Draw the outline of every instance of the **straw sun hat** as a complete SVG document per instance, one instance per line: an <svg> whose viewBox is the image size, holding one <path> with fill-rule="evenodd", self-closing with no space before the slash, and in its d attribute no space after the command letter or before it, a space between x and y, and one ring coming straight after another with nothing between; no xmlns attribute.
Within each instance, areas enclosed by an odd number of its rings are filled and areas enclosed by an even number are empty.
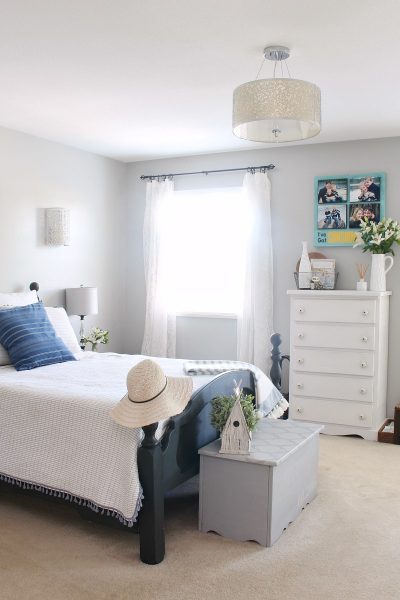
<svg viewBox="0 0 400 600"><path fill-rule="evenodd" d="M151 359L145 359L133 367L127 375L127 384L128 392L110 412L112 419L119 424L131 428L142 427L176 415L183 411L191 396L193 384L191 377L166 377L161 367Z"/></svg>

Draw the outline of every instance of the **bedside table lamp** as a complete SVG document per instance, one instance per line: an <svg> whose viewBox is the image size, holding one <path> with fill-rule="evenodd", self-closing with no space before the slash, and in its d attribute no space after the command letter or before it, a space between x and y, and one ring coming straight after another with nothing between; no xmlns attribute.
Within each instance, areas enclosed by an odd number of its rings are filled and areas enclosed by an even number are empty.
<svg viewBox="0 0 400 600"><path fill-rule="evenodd" d="M79 336L80 338L80 346L83 351L85 347L83 340L84 336L84 317L88 315L94 315L98 313L98 306L97 287L86 287L82 285L77 288L70 288L66 289L66 301L67 313L73 315L79 315L81 320Z"/></svg>

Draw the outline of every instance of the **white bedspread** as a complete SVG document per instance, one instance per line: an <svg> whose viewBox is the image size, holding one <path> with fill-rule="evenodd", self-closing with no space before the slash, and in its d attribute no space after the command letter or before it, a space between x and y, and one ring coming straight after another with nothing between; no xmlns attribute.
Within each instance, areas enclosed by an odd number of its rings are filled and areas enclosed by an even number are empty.
<svg viewBox="0 0 400 600"><path fill-rule="evenodd" d="M131 367L142 360L144 356L85 352L79 361L46 366L29 371L18 372L11 366L0 367L0 479L42 490L114 515L127 524L133 524L141 505L142 495L137 466L137 449L141 433L141 429L128 429L117 424L109 417L109 411L126 392L126 375ZM185 361L172 359L154 359L161 365L167 376L185 376L183 366ZM210 374L193 377L195 391L213 378Z"/></svg>
<svg viewBox="0 0 400 600"><path fill-rule="evenodd" d="M126 392L126 374L133 365L143 360L143 356L138 356L85 352L79 361L52 365L28 371L17 372L12 366L0 367L0 473L3 479L34 484L38 489L55 490L68 499L82 502L94 509L105 509L127 523L134 522L141 504L141 490L138 475L136 455L141 430L125 428L115 423L109 416L110 408L117 403ZM168 376L184 376L182 361L177 360L157 359ZM213 377L195 377L193 389L197 389Z"/></svg>

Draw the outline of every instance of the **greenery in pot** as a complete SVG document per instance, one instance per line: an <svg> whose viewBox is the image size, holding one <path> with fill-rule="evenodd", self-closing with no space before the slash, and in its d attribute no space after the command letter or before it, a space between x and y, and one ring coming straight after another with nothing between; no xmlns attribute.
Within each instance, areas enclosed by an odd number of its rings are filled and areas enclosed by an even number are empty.
<svg viewBox="0 0 400 600"><path fill-rule="evenodd" d="M373 223L367 220L361 220L360 231L357 235L357 240L353 247L363 246L363 252L370 252L373 254L385 254L389 253L394 256L392 245L395 243L400 245L400 226L397 221L390 218L386 218L377 223Z"/></svg>
<svg viewBox="0 0 400 600"><path fill-rule="evenodd" d="M92 346L91 350L96 351L98 343L107 344L109 340L109 330L103 330L97 327L90 330L88 335L83 338L84 345L91 344Z"/></svg>
<svg viewBox="0 0 400 600"><path fill-rule="evenodd" d="M253 403L254 399L252 395L245 395L242 390L235 388L234 394L230 396L220 395L214 398L211 403L212 404L211 417L211 424L221 433L231 412L238 395L239 394L241 406L246 420L247 426L250 432L253 431L259 419L259 417Z"/></svg>

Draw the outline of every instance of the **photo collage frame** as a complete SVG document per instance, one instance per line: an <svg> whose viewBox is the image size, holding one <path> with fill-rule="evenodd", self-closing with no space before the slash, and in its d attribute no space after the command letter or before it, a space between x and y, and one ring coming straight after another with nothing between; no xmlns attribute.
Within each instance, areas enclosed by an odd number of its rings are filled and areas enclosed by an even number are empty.
<svg viewBox="0 0 400 600"><path fill-rule="evenodd" d="M378 223L385 215L385 200L386 180L385 173L373 173L339 176L315 177L314 190L314 246L318 247L337 246L351 246L355 243L356 235L361 223L361 219L367 219L371 222Z"/></svg>

